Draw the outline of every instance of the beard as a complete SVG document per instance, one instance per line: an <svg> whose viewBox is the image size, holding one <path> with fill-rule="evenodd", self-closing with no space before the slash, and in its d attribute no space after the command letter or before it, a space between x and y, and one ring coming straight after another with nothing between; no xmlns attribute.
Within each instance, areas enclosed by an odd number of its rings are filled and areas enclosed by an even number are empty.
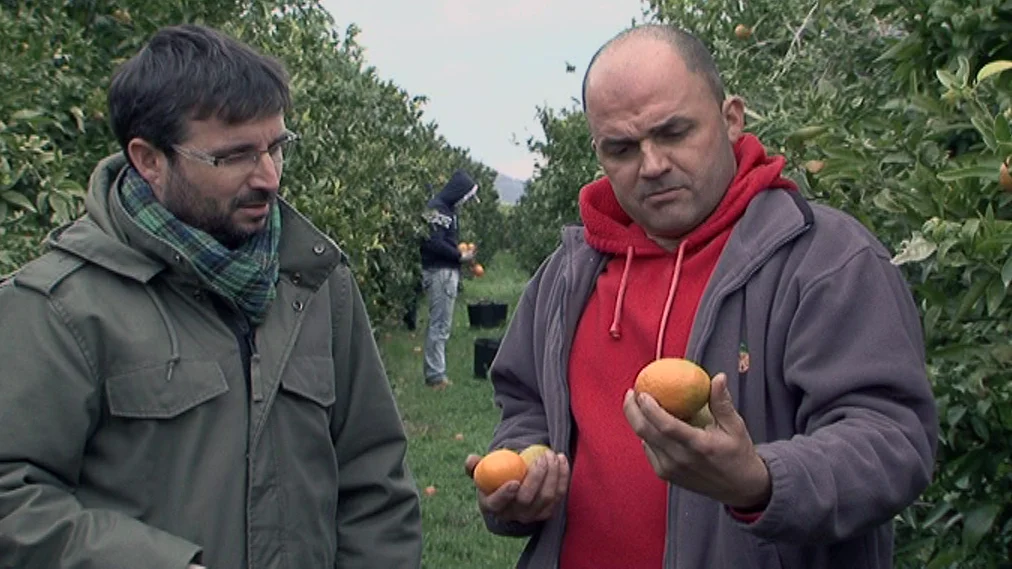
<svg viewBox="0 0 1012 569"><path fill-rule="evenodd" d="M261 229L252 230L239 226L234 219L234 214L242 207L247 204L266 202L272 204L267 216L276 205L274 196L271 192L256 190L237 195L226 203L208 196L196 185L170 167L167 181L161 201L163 206L177 218L190 226L203 231L229 249L235 249L260 232L266 229L266 222Z"/></svg>

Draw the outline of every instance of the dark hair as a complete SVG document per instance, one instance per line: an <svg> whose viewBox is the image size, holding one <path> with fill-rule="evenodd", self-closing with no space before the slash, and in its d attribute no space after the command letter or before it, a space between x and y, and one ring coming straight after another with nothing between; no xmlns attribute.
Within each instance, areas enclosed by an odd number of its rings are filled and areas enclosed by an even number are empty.
<svg viewBox="0 0 1012 569"><path fill-rule="evenodd" d="M292 107L287 72L281 63L218 31L204 26L188 24L160 29L143 49L119 67L112 80L108 96L109 112L113 130L125 153L130 139L141 138L173 157L172 146L186 140L186 120L205 120L213 116L227 124L237 124L286 112Z"/></svg>
<svg viewBox="0 0 1012 569"><path fill-rule="evenodd" d="M609 40L597 50L591 59L584 76L582 87L582 105L585 113L587 109L586 100L588 81L591 71L598 58L612 46L629 38L646 37L662 41L670 45L681 58L690 71L702 75L706 81L712 93L720 104L725 100L724 84L711 53L699 38L687 31L673 26L658 24L647 24L626 29Z"/></svg>

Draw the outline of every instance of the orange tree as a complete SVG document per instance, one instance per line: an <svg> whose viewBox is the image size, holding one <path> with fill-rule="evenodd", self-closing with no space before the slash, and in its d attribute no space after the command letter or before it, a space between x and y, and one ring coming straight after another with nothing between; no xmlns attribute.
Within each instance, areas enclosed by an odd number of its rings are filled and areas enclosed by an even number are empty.
<svg viewBox="0 0 1012 569"><path fill-rule="evenodd" d="M10 87L0 102L0 274L8 272L38 253L45 232L83 213L84 184L97 160L117 149L106 120L105 90L115 65L132 55L158 27L185 22L201 22L221 28L283 60L291 71L295 110L288 123L304 137L286 172L285 195L348 252L374 317L380 319L399 312L412 295L418 273L417 240L424 229L421 214L427 197L426 184L438 183L457 167L468 168L484 186L483 203L468 214L486 227L501 227L491 170L470 158L466 150L450 145L422 115L424 97L412 96L379 76L365 62L352 25L341 35L330 15L315 1L172 0L154 3L137 0L73 0L41 3L0 0L0 75ZM499 242L491 238L482 249L492 254Z"/></svg>
<svg viewBox="0 0 1012 569"><path fill-rule="evenodd" d="M876 233L892 250L910 282L923 317L928 369L940 412L939 454L934 482L919 501L896 518L898 567L1006 567L1012 552L1012 451L1008 442L1012 437L1012 349L1009 345L1012 306L1007 293L1012 276L1012 194L1000 186L1000 166L1012 153L1012 100L1012 43L1012 5L1006 0L858 0L837 3L814 0L714 0L703 3L687 0L648 0L651 20L679 24L701 36L711 47L730 91L745 97L749 127L772 149L789 157L791 174L809 197L845 209ZM542 190L520 204L513 215L555 223L574 220L575 189L590 179L592 157L578 110L547 113L541 163L530 187ZM522 243L514 247L526 252L525 266L537 266L544 254L543 248Z"/></svg>
<svg viewBox="0 0 1012 569"><path fill-rule="evenodd" d="M590 137L584 114L578 107L565 109L538 108L538 116L544 135L542 140L532 138L527 141L528 149L537 155L534 176L512 211L509 238L509 246L516 256L521 268L533 274L540 264L561 242L561 229L563 225L579 222L578 195L581 185L594 178L599 169L589 143Z"/></svg>

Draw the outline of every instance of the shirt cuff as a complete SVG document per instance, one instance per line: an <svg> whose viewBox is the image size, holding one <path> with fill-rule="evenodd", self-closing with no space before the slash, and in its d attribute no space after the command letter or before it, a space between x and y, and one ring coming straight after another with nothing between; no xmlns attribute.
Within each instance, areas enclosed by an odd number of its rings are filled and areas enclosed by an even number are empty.
<svg viewBox="0 0 1012 569"><path fill-rule="evenodd" d="M743 523L748 524L754 523L760 519L763 513L763 510L755 511L743 511L730 507L726 507L729 514L736 520Z"/></svg>

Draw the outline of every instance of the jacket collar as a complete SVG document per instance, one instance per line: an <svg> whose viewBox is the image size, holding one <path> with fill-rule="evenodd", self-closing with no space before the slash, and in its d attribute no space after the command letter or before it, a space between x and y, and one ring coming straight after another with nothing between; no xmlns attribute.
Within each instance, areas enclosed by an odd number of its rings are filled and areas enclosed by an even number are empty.
<svg viewBox="0 0 1012 569"><path fill-rule="evenodd" d="M53 231L48 238L48 246L65 251L122 276L145 283L164 270L192 272L184 258L179 258L177 267L171 267L164 259L174 259L174 253L168 244L154 238L139 229L126 215L111 188L115 187L126 165L126 160L120 152L101 161L92 176L86 205L88 213L80 219ZM337 245L285 201L279 198L277 202L281 212L282 232L279 245L280 269L300 285L313 289L319 288L339 263L347 264L347 258Z"/></svg>

